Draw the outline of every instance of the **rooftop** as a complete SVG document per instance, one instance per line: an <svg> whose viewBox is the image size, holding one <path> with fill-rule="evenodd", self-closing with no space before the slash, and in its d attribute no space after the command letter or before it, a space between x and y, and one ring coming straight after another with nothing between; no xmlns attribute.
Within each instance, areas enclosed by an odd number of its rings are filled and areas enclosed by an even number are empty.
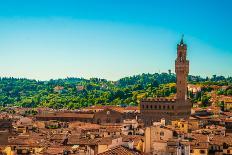
<svg viewBox="0 0 232 155"><path fill-rule="evenodd" d="M94 116L94 114L79 113L69 112L70 113L66 112L55 112L53 113L39 114L34 117L40 118L49 117L58 118L62 117L65 118L63 117L68 118L93 118Z"/></svg>
<svg viewBox="0 0 232 155"><path fill-rule="evenodd" d="M134 151L122 146L118 146L116 147L115 147L111 149L108 150L108 151L98 154L99 155L140 155L140 153Z"/></svg>

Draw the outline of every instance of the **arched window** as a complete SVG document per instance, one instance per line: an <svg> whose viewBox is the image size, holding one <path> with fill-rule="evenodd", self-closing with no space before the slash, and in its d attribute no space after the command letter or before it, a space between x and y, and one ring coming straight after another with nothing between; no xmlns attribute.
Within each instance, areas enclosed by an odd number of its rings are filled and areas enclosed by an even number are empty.
<svg viewBox="0 0 232 155"><path fill-rule="evenodd" d="M116 119L116 123L120 123L120 119Z"/></svg>
<svg viewBox="0 0 232 155"><path fill-rule="evenodd" d="M109 118L107 118L106 121L106 123L111 123L111 119Z"/></svg>
<svg viewBox="0 0 232 155"><path fill-rule="evenodd" d="M132 135L132 132L128 132L128 135Z"/></svg>
<svg viewBox="0 0 232 155"><path fill-rule="evenodd" d="M97 124L100 124L101 122L101 120L99 119L97 119Z"/></svg>

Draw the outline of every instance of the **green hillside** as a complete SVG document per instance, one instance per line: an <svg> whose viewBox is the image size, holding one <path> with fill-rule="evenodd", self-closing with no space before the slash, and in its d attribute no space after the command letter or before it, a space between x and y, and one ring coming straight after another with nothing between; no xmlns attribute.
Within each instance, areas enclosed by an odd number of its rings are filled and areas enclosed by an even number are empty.
<svg viewBox="0 0 232 155"><path fill-rule="evenodd" d="M0 105L3 106L15 105L25 107L33 107L44 106L54 108L66 108L75 109L92 105L119 105L123 106L132 105L137 105L142 97L153 97L172 96L176 92L175 83L175 74L162 73L162 74L154 73L156 74L145 74L128 77L123 78L117 81L110 81L103 79L93 78L89 79L79 78L71 78L43 81L39 81L26 79L8 78L0 78ZM222 76L214 76L211 78L204 78L197 76L188 76L189 83L199 84L205 87L210 87L210 85L232 85L232 78L230 77L226 78ZM190 96L194 102L201 100L202 92L200 96ZM227 89L226 92L220 92L227 95ZM230 89L228 94L230 96Z"/></svg>

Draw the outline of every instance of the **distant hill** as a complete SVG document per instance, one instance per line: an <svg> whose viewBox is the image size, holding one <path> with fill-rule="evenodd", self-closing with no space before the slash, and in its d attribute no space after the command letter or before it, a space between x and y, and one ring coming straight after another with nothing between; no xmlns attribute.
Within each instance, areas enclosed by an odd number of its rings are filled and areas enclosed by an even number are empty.
<svg viewBox="0 0 232 155"><path fill-rule="evenodd" d="M43 106L55 108L66 108L75 109L92 105L119 105L123 106L132 105L137 105L140 99L144 97L171 96L176 93L175 82L176 79L175 74L161 73L163 74L154 73L156 74L144 74L127 77L120 79L117 81L109 81L105 79L93 78L89 79L79 78L72 78L60 79L45 81L39 81L27 79L7 78L0 78L0 106L14 105L26 107L32 107ZM207 85L231 85L232 81L231 77L216 76L216 75L210 78L203 78L199 76L188 76L189 83Z"/></svg>

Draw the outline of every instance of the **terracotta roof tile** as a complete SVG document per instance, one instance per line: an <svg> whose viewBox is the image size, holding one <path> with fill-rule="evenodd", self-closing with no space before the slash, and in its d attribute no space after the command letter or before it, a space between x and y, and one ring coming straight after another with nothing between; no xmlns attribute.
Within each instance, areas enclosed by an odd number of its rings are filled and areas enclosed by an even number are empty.
<svg viewBox="0 0 232 155"><path fill-rule="evenodd" d="M115 147L105 152L98 154L99 155L140 155L140 153L134 151L122 146L118 146L116 147Z"/></svg>
<svg viewBox="0 0 232 155"><path fill-rule="evenodd" d="M63 117L70 118L68 117L73 118L71 117L80 118L93 118L94 116L94 114L79 113L69 112L71 113L63 112L58 112L54 113L49 113L36 115L35 117L39 118L48 117L52 117L54 118L59 117Z"/></svg>
<svg viewBox="0 0 232 155"><path fill-rule="evenodd" d="M91 145L104 144L108 144L108 145L112 143L112 139L114 139L109 137L101 138L90 139L88 138L78 138L78 137L75 139L71 137L73 136L71 136L68 141L68 144L75 145Z"/></svg>

